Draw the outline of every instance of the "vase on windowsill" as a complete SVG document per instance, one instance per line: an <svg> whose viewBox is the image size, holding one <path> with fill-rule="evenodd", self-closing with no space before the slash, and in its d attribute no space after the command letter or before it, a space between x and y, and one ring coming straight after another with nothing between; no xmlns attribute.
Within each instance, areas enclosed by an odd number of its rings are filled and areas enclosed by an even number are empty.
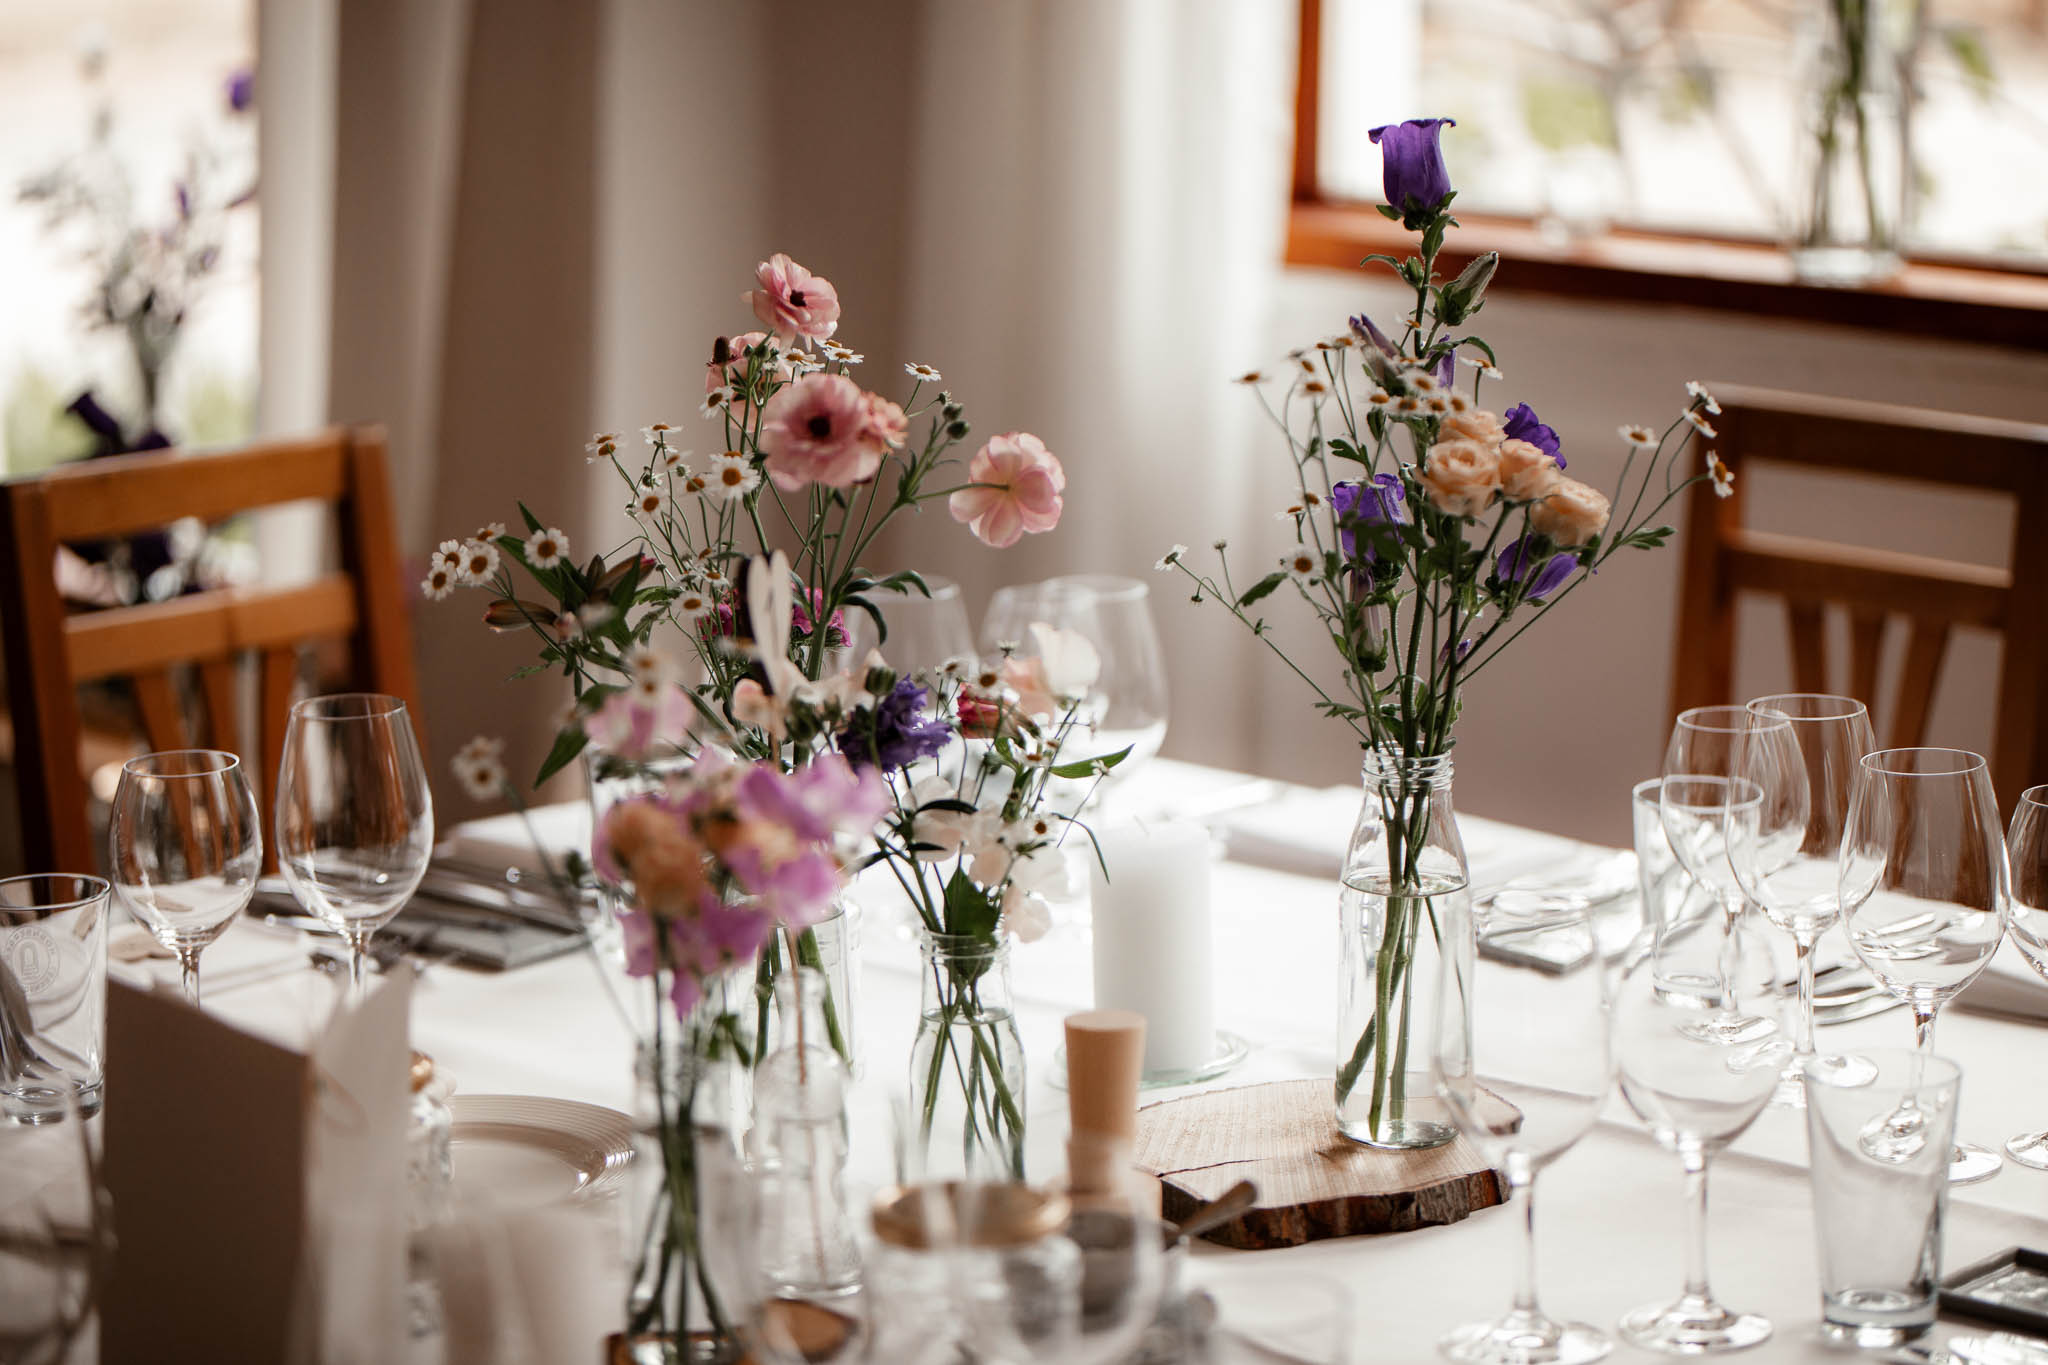
<svg viewBox="0 0 2048 1365"><path fill-rule="evenodd" d="M1805 283L1858 288L1897 274L1910 191L1910 68L1918 25L1884 0L1829 0L1819 8L1801 65L1806 72L1801 154L1797 159L1790 254L1796 275Z"/></svg>

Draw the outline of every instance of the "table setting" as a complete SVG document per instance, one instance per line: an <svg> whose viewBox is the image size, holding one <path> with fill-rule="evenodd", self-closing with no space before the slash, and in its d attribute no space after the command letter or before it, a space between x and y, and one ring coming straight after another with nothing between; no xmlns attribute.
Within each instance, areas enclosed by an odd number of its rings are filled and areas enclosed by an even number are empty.
<svg viewBox="0 0 2048 1365"><path fill-rule="evenodd" d="M1053 529L1086 480L1028 431L983 439L932 365L903 364L902 403L867 388L831 282L777 253L741 297L759 327L712 342L695 425L593 435L584 455L622 498L620 542L585 558L541 508L440 543L421 587L427 611L462 589L569 702L530 782L508 773L500 738L464 742L447 771L503 814L438 829L419 733L403 699L362 692L300 699L269 775L224 749L153 753L125 765L108 828L108 873L0 880L0 1168L12 1172L0 1210L0 1361L172 1359L675 1362L1587 1362L1746 1352L1768 1360L2048 1361L2048 1139L2034 1058L2048 998L2048 787L2001 815L1983 758L1957 749L1879 747L1862 699L1775 693L1677 715L1661 764L1612 799L1611 846L1457 810L1454 759L1464 686L1579 588L1665 546L1674 498L1733 486L1698 383L1662 427L1624 427L1622 474L1606 492L1569 476L1562 442L1529 405L1480 407L1498 358L1472 327L1498 260L1438 277L1454 195L1431 118L1379 128L1388 209L1414 253L1373 259L1413 291L1413 312L1383 327L1365 315L1243 381L1283 439L1277 568L1173 545L1150 581L1079 572L1002 590L975 633L957 583L867 563L886 524L927 507L995 553ZM1360 750L1360 783L1323 789L1164 758L1168 704L1152 584L1224 613L1290 672L1325 728ZM228 1237L257 1270L224 1284L200 1251ZM1291 653L1269 620L1285 610L1335 657ZM560 777L585 794L537 805L527 793Z"/></svg>

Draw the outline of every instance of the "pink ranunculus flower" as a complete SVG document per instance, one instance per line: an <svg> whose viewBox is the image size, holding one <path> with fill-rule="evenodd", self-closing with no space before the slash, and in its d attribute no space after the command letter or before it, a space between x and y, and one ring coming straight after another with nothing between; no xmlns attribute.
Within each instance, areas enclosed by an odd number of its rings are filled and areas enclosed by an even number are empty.
<svg viewBox="0 0 2048 1365"><path fill-rule="evenodd" d="M908 432L908 420L900 405L877 394L870 392L865 395L867 403L868 439L886 447L899 447L905 442Z"/></svg>
<svg viewBox="0 0 2048 1365"><path fill-rule="evenodd" d="M743 293L742 297L765 327L786 340L803 339L820 342L834 335L841 309L835 288L825 279L815 275L783 253L776 253L756 268L759 288Z"/></svg>
<svg viewBox="0 0 2048 1365"><path fill-rule="evenodd" d="M842 489L874 477L886 449L886 442L874 427L870 397L845 375L811 374L778 391L766 404L759 438L765 472L783 492L795 492L814 482Z"/></svg>
<svg viewBox="0 0 2048 1365"><path fill-rule="evenodd" d="M974 455L967 470L972 486L952 493L948 505L953 519L967 524L978 539L993 547L1005 548L1016 543L1024 533L1048 532L1056 526L1063 508L1064 471L1060 463L1039 438L1028 433L1016 432L995 436Z"/></svg>

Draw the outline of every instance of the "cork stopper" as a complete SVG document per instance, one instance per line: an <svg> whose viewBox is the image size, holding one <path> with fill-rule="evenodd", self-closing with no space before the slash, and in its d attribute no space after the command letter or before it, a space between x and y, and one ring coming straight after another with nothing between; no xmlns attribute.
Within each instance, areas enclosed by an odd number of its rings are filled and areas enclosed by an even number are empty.
<svg viewBox="0 0 2048 1365"><path fill-rule="evenodd" d="M435 1070L434 1062L431 1056L414 1049L410 1054L409 1075L409 1084L411 1092L417 1094L433 1081Z"/></svg>
<svg viewBox="0 0 2048 1365"><path fill-rule="evenodd" d="M1135 1139L1138 1087L1142 1075L1146 1027L1144 1016L1130 1010L1106 1009L1072 1014L1064 1020L1071 1128L1073 1134L1131 1142Z"/></svg>

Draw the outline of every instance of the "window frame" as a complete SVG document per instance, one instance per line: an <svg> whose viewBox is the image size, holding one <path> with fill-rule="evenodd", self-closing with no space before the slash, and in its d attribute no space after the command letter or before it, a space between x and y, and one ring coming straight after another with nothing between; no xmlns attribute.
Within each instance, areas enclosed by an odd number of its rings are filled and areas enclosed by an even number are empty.
<svg viewBox="0 0 2048 1365"><path fill-rule="evenodd" d="M1894 278L1858 287L1821 286L1795 279L1788 254L1775 242L1618 227L1564 243L1547 241L1528 216L1460 214L1461 231L1450 238L1438 260L1441 272L1454 273L1485 250L1499 251L1503 266L1491 290L1596 301L1678 306L2048 351L2048 263L2040 268L1914 253ZM1318 168L1324 0L1300 0L1291 199L1284 262L1291 266L1354 268L1367 254L1412 252L1411 236L1367 203L1324 194Z"/></svg>

